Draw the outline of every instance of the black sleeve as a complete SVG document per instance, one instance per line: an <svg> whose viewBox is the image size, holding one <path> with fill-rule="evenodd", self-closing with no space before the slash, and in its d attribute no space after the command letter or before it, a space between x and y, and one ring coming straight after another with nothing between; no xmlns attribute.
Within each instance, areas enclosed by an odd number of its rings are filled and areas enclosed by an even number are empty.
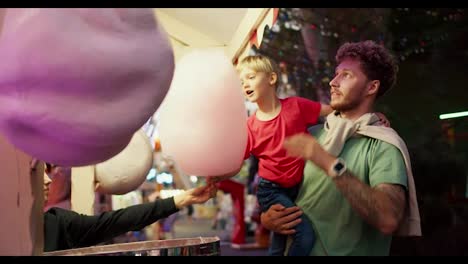
<svg viewBox="0 0 468 264"><path fill-rule="evenodd" d="M160 219L168 216L178 211L174 203L173 197L162 199L154 202L131 206L123 209L108 212L104 212L96 216L89 216L69 211L61 220L66 226L66 234L68 242L73 248L91 246L103 242L130 231L138 231Z"/></svg>

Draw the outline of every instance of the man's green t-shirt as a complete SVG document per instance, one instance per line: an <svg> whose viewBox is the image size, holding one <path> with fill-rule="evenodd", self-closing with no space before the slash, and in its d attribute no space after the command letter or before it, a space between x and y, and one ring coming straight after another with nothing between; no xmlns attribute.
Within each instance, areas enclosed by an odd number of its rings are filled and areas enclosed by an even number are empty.
<svg viewBox="0 0 468 264"><path fill-rule="evenodd" d="M329 176L322 170L309 161L304 170L304 180L296 202L312 222L317 238L311 255L388 255L391 243L391 236L382 234L375 228L364 221L352 208L348 201L337 188ZM401 152L394 146L380 140L362 136L349 138L339 156L345 160L348 171L370 186L375 186L381 183L399 184L407 188L407 176L405 164ZM322 127L311 132L322 145L326 132Z"/></svg>

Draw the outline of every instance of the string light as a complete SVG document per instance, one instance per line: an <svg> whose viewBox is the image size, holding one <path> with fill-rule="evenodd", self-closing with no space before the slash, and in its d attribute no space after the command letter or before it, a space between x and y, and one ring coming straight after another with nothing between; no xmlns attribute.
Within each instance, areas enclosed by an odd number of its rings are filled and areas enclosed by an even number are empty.
<svg viewBox="0 0 468 264"><path fill-rule="evenodd" d="M447 114L442 114L438 117L442 120L443 119L457 118L458 117L468 116L468 111L464 111L464 112L451 113Z"/></svg>

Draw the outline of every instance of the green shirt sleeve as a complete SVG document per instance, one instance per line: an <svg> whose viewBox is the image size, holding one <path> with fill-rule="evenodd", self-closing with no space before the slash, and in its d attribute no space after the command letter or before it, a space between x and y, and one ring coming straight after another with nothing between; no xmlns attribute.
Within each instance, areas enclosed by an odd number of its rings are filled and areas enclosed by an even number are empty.
<svg viewBox="0 0 468 264"><path fill-rule="evenodd" d="M407 190L407 175L405 163L402 154L399 149L392 145L388 143L379 140L374 144L373 149L373 154L369 156L369 182L372 187L376 186L381 183L398 184L404 186Z"/></svg>

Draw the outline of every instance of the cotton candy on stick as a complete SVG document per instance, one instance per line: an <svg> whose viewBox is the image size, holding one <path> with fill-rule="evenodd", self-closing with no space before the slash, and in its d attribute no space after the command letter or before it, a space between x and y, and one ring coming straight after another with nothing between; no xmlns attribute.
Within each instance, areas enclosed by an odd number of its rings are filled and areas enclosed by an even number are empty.
<svg viewBox="0 0 468 264"><path fill-rule="evenodd" d="M160 134L161 146L163 153L171 156L184 172L188 174L202 176L216 176L239 169L242 163L247 140L247 129L246 125L247 115L241 90L240 80L232 64L223 51L211 49L201 49L188 53L177 62L173 80L168 93L160 108Z"/></svg>

